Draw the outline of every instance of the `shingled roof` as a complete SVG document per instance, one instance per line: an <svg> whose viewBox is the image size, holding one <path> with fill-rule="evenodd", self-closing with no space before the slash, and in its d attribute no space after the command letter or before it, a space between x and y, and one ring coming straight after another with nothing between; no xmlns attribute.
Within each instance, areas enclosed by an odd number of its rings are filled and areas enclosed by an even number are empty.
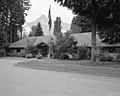
<svg viewBox="0 0 120 96"><path fill-rule="evenodd" d="M86 46L91 47L91 33L90 32L88 33L80 33L72 34L70 35L74 37L77 42L78 40L78 46ZM100 40L98 35L96 35L96 45L99 46L102 44L101 40Z"/></svg>
<svg viewBox="0 0 120 96"><path fill-rule="evenodd" d="M50 36L52 37L48 36L38 36L36 37L31 37L25 38L16 42L9 45L9 48L23 48L27 47L28 44L33 44L35 46L39 44L40 43L44 43L48 44L50 40L50 38L53 38L55 42L55 36ZM78 43L78 46L84 46L91 47L91 32L87 33L81 33L71 34L71 36L73 36ZM110 45L103 43L101 41L98 35L96 35L96 45L100 47L101 46L107 47L111 47L120 46L120 44L116 44Z"/></svg>
<svg viewBox="0 0 120 96"><path fill-rule="evenodd" d="M91 47L91 32L87 33L81 33L71 34L76 40L77 42L78 40L78 46L85 46L83 45L90 47ZM100 41L102 41L99 37L97 33L96 35L96 46L99 47L120 47L120 43L114 44L109 44L111 45L107 44L106 44Z"/></svg>
<svg viewBox="0 0 120 96"><path fill-rule="evenodd" d="M15 42L9 45L9 48L25 48L28 46L26 45L31 45L35 46L42 42L48 44L50 39L50 38L54 38L55 37L45 36L38 36L36 37L28 37Z"/></svg>

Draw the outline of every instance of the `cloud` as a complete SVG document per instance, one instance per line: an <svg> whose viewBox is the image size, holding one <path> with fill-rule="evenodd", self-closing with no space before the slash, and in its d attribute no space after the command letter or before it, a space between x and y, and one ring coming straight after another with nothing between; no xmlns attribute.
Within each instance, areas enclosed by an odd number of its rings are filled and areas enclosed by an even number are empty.
<svg viewBox="0 0 120 96"><path fill-rule="evenodd" d="M73 15L71 11L64 7L60 6L55 2L53 1L55 0L31 0L31 5L32 3L31 9L26 13L28 13L28 17L27 15L26 19L28 22L33 21L37 18L40 17L41 14L43 14L47 16L48 18L48 12L50 4L51 4L51 15L54 21L57 16L61 17L61 18L64 22L71 23L71 21L73 17Z"/></svg>

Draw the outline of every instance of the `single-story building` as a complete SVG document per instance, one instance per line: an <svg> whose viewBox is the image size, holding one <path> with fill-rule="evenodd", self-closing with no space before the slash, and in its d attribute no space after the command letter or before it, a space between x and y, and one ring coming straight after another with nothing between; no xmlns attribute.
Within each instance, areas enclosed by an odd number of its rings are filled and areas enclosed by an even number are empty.
<svg viewBox="0 0 120 96"><path fill-rule="evenodd" d="M22 54L26 53L25 52L25 48L28 46L36 46L40 44L41 44L43 51L46 51L46 54L48 50L44 50L46 46L47 47L48 47L50 39L53 38L54 40L54 37L53 36L49 37L51 36L37 36L35 37L27 37L18 41L15 42L9 45L8 54L8 55L12 54L12 55L16 54L15 55L19 54L17 55Z"/></svg>
<svg viewBox="0 0 120 96"><path fill-rule="evenodd" d="M28 37L18 41L9 45L9 52L16 53L14 54L19 53L24 53L25 50L24 50L27 46L32 44L32 45L36 46L41 43L43 47L46 43L49 47L49 44L50 38L53 38L53 41L55 41L55 39L58 39L54 37L56 36L50 36L52 37L48 36L38 36L36 37ZM96 46L98 47L95 47L99 50L96 52L101 51L105 54L108 55L108 54L113 56L115 59L118 53L119 55L120 51L120 44L114 44L110 45L102 43L101 40L97 34L96 37ZM91 49L91 34L90 32L88 33L81 33L71 34L78 43L77 42L77 46L84 46ZM44 47L43 48L44 50Z"/></svg>
<svg viewBox="0 0 120 96"><path fill-rule="evenodd" d="M116 58L119 53L120 55L120 43L116 44L113 44L109 45L101 42L101 40L97 34L96 35L96 48L98 53L100 51L106 55L109 55L115 58ZM84 46L90 48L91 48L91 33L90 32L88 33L81 33L71 34L76 40L77 42L78 40L78 46Z"/></svg>

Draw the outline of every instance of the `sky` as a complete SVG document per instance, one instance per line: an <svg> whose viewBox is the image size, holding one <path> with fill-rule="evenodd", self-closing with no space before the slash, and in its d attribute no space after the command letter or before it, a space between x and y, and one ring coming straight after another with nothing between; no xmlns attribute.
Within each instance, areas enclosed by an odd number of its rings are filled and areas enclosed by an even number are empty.
<svg viewBox="0 0 120 96"><path fill-rule="evenodd" d="M71 10L69 10L65 7L59 6L59 4L55 2L53 1L55 0L30 0L31 4L32 4L31 9L27 12L28 16L26 18L27 23L28 22L35 21L36 18L37 20L38 16L39 18L41 14L46 15L47 18L48 16L48 12L50 4L51 4L51 16L54 21L57 16L61 17L61 20L65 22L70 24L74 15L73 15Z"/></svg>

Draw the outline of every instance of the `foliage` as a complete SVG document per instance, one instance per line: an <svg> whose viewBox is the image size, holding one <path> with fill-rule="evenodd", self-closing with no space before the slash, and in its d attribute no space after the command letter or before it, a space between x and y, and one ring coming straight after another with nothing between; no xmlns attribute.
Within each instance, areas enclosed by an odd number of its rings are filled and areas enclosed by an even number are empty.
<svg viewBox="0 0 120 96"><path fill-rule="evenodd" d="M101 30L102 26L105 26L107 24L111 25L118 24L119 26L120 14L120 0L53 0L63 6L67 7L67 8L72 10L72 12L80 16L84 16L91 19L92 23L92 48L91 55L92 53L91 58L92 62L96 61L95 60L95 56L96 58L95 54L96 48L95 50L96 44L96 28L98 25L98 29ZM120 42L119 40L118 42Z"/></svg>
<svg viewBox="0 0 120 96"><path fill-rule="evenodd" d="M0 46L4 45L6 42L5 34L1 31L0 34Z"/></svg>
<svg viewBox="0 0 120 96"><path fill-rule="evenodd" d="M36 27L36 31L35 36L43 36L43 32L41 27L41 23L39 22Z"/></svg>
<svg viewBox="0 0 120 96"><path fill-rule="evenodd" d="M57 52L55 52L52 56L53 59L59 59L59 57L61 54Z"/></svg>
<svg viewBox="0 0 120 96"><path fill-rule="evenodd" d="M22 28L23 23L24 25L25 19L25 15L26 15L25 11L30 9L30 1L28 0L0 0L0 17L1 23L0 21L1 25L1 29L5 32L4 33L6 40L6 44L7 42L11 42L11 43L17 40L18 39L17 30L21 30Z"/></svg>
<svg viewBox="0 0 120 96"><path fill-rule="evenodd" d="M53 58L56 59L69 59L69 56L67 54L63 53L56 53L58 52L54 53Z"/></svg>
<svg viewBox="0 0 120 96"><path fill-rule="evenodd" d="M31 28L33 30L29 33L29 37L38 36L43 36L44 35L42 30L41 23L39 21L36 27L34 24Z"/></svg>
<svg viewBox="0 0 120 96"><path fill-rule="evenodd" d="M106 57L103 55L102 54L99 58L99 61L106 61Z"/></svg>
<svg viewBox="0 0 120 96"><path fill-rule="evenodd" d="M99 57L99 61L103 62L108 61L112 61L113 59L113 57L109 56L104 56L102 53Z"/></svg>
<svg viewBox="0 0 120 96"><path fill-rule="evenodd" d="M119 63L120 63L120 55L119 53L115 59L116 62Z"/></svg>
<svg viewBox="0 0 120 96"><path fill-rule="evenodd" d="M58 53L70 53L71 52L71 48L74 49L75 46L76 46L77 43L75 40L72 36L71 37L69 33L65 33L64 36L60 37L60 38L57 38L57 40L56 39L55 50L56 52L58 52ZM73 48L72 48L73 47Z"/></svg>
<svg viewBox="0 0 120 96"><path fill-rule="evenodd" d="M120 42L120 38L119 40L120 36L120 6L119 8L120 1L118 0L114 0L116 1L111 0L110 7L109 5L107 9L107 7L102 11L105 12L109 10L109 12L107 12L107 17L102 19L103 22L100 22L98 19L99 23L98 26L99 32L99 36L102 40L102 42L109 44L115 44ZM102 18L100 15L100 20ZM104 17L104 14L103 15Z"/></svg>
<svg viewBox="0 0 120 96"><path fill-rule="evenodd" d="M27 46L25 49L25 53L27 54L31 54L30 53L34 55L37 54L37 50L38 51L36 47L32 46Z"/></svg>
<svg viewBox="0 0 120 96"><path fill-rule="evenodd" d="M119 8L120 1L118 0L53 0L58 3L59 3L59 4L64 6L72 10L73 12L74 13L78 15L88 17L94 19L92 18L96 19L96 23L100 23L102 19L105 19L105 17L109 17L110 15L111 14L115 16L117 16L120 14L118 13L120 10L119 11L120 7ZM95 17L97 18L94 18ZM117 17L116 18L117 20Z"/></svg>
<svg viewBox="0 0 120 96"><path fill-rule="evenodd" d="M28 46L25 48L25 52L28 53L34 53L34 51L35 47L33 46Z"/></svg>
<svg viewBox="0 0 120 96"><path fill-rule="evenodd" d="M75 16L72 21L70 32L73 33L79 33L86 32L90 32L92 28L91 24L91 20L88 18L84 16Z"/></svg>
<svg viewBox="0 0 120 96"><path fill-rule="evenodd" d="M102 40L103 43L111 44L115 44L120 42L120 28L116 25L111 26L107 31L107 29L105 30L100 30L98 34L99 34L99 36Z"/></svg>
<svg viewBox="0 0 120 96"><path fill-rule="evenodd" d="M60 59L70 59L69 55L70 56L71 54L72 58L72 59L79 60L88 59L86 60L90 59L91 55L90 49L87 48L87 46L81 47L75 45L77 45L77 41L71 36L70 35L69 32L65 33L64 35L61 36L63 37L57 38L55 45L54 44L55 51L53 55L53 58Z"/></svg>
<svg viewBox="0 0 120 96"><path fill-rule="evenodd" d="M0 48L0 57L2 57L6 54L4 54L4 50L1 50Z"/></svg>
<svg viewBox="0 0 120 96"><path fill-rule="evenodd" d="M112 61L114 59L112 58L114 57L110 56L105 57L107 58L107 61Z"/></svg>
<svg viewBox="0 0 120 96"><path fill-rule="evenodd" d="M35 36L36 30L36 26L34 24L31 28L32 31L30 32L28 36L31 37Z"/></svg>
<svg viewBox="0 0 120 96"><path fill-rule="evenodd" d="M86 59L90 59L91 55L91 53L89 49L88 50L87 46L83 46L85 47L78 47L77 52L78 55L74 54L77 56L75 56L76 58L81 60Z"/></svg>
<svg viewBox="0 0 120 96"><path fill-rule="evenodd" d="M63 53L59 55L59 59L69 59L69 56L67 54Z"/></svg>
<svg viewBox="0 0 120 96"><path fill-rule="evenodd" d="M61 18L60 17L56 17L56 20L54 22L54 35L55 35L57 36L61 34Z"/></svg>
<svg viewBox="0 0 120 96"><path fill-rule="evenodd" d="M117 55L116 59L120 59L120 54L118 55Z"/></svg>
<svg viewBox="0 0 120 96"><path fill-rule="evenodd" d="M81 60L89 60L90 59L90 55L91 55L90 51L87 47L86 49L86 46L82 47L78 47L73 49L71 53L70 51L64 53L56 52L53 54L53 58L58 59L68 59ZM72 57L71 59L69 56L70 54Z"/></svg>
<svg viewBox="0 0 120 96"><path fill-rule="evenodd" d="M71 36L70 35L68 31L67 33L66 33L63 35L62 35L56 39L56 41L54 45L53 44L54 50L53 51L54 55L53 53L53 58L61 59L65 58L63 59L68 59L69 55L68 57L68 53L71 54L75 52L76 52L76 48L75 50L77 44L77 40L76 42L75 39Z"/></svg>

